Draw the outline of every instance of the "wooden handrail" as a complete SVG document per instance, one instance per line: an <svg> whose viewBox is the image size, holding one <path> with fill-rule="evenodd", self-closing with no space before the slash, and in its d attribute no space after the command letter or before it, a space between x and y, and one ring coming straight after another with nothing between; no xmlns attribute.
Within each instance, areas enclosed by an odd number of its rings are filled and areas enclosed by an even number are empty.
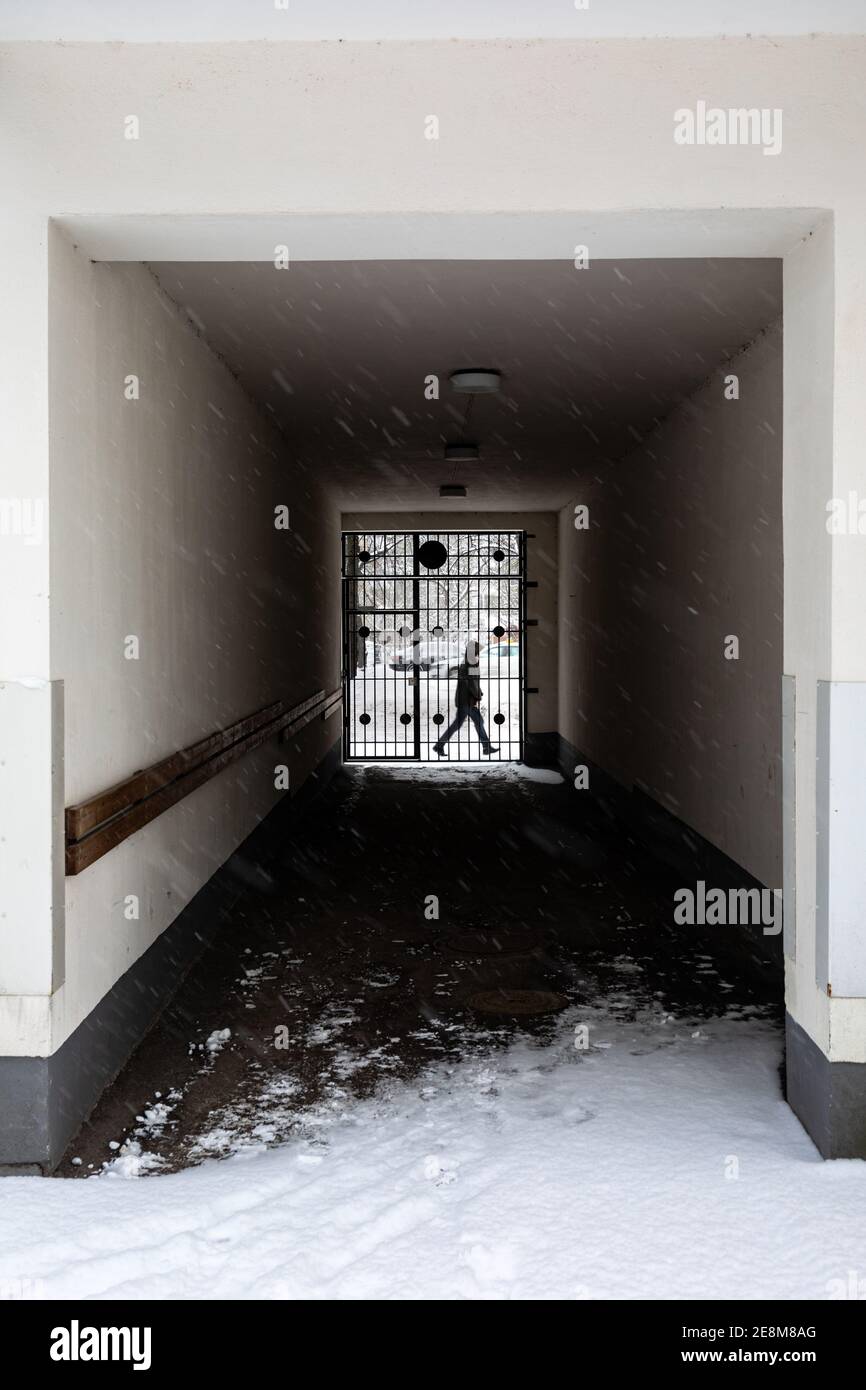
<svg viewBox="0 0 866 1390"><path fill-rule="evenodd" d="M244 736L276 718L282 712L283 702L277 701L254 714L175 753L146 769L135 773L121 782L83 802L65 809L66 839L74 841L80 840L95 828L149 796Z"/></svg>
<svg viewBox="0 0 866 1390"><path fill-rule="evenodd" d="M296 734L317 716L327 718L339 706L343 694L340 689L327 693L321 690L299 704L290 707L281 699L141 771L88 800L66 809L66 874L73 877L242 756L283 731Z"/></svg>

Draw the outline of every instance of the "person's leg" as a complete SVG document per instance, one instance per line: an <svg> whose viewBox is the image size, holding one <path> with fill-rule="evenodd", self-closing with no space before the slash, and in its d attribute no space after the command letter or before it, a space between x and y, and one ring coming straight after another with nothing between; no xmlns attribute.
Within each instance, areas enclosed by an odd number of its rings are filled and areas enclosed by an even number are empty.
<svg viewBox="0 0 866 1390"><path fill-rule="evenodd" d="M456 716L445 732L433 745L433 750L439 753L455 732L457 732L464 722L468 714L472 712L467 706L458 706Z"/></svg>
<svg viewBox="0 0 866 1390"><path fill-rule="evenodd" d="M487 752L491 750L490 738L487 734L480 711L478 707L473 706L469 708L468 713L477 732L482 745L483 751Z"/></svg>

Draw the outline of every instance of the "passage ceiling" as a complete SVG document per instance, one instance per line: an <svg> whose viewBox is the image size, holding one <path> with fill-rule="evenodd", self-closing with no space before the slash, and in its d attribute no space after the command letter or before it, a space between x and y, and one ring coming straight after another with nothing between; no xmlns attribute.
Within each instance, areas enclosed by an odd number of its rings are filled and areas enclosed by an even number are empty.
<svg viewBox="0 0 866 1390"><path fill-rule="evenodd" d="M290 457L331 486L344 509L439 507L439 484L465 482L467 509L558 508L572 496L576 479L601 467L611 467L664 416L782 312L781 261L760 259L676 260L598 261L579 271L568 261L387 261L293 263L286 271L261 263L158 263L151 266L163 286L284 433ZM504 376L500 395L474 398L469 422L464 424L468 397L456 395L447 384L450 372L467 367L496 367ZM443 445L466 440L480 444L480 461L456 465L443 461ZM439 377L439 400L425 398L425 380Z"/></svg>

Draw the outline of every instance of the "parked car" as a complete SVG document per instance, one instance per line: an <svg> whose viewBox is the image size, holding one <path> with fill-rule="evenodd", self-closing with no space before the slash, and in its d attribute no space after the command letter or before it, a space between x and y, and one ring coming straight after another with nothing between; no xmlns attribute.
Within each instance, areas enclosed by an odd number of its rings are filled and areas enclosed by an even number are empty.
<svg viewBox="0 0 866 1390"><path fill-rule="evenodd" d="M492 643L481 649L476 667L478 674L491 678L517 678L520 673L519 663L520 653L520 646L518 641L503 640ZM458 673L458 667L464 656L464 652L462 648L457 657L450 658L449 676L456 677Z"/></svg>
<svg viewBox="0 0 866 1390"><path fill-rule="evenodd" d="M444 675L449 666L459 661L460 654L455 644L443 639L433 639L428 641L411 644L394 653L389 663L392 670L410 673L414 670L431 671Z"/></svg>
<svg viewBox="0 0 866 1390"><path fill-rule="evenodd" d="M388 665L392 670L410 673L414 670L433 671L442 676L456 677L458 667L465 654L465 644L447 639L433 639L407 645L392 655ZM504 677L517 676L519 672L520 641L503 638L482 648L479 654L478 669L488 675Z"/></svg>
<svg viewBox="0 0 866 1390"><path fill-rule="evenodd" d="M503 640L489 645L480 652L478 669L479 674L492 678L507 678L519 676L520 642Z"/></svg>

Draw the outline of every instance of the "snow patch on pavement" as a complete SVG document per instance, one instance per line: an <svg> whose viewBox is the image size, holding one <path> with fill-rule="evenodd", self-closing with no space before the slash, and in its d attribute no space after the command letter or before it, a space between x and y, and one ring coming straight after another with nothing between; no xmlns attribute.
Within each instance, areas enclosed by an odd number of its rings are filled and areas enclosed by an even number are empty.
<svg viewBox="0 0 866 1390"><path fill-rule="evenodd" d="M850 1269L862 1269L866 1235L866 1163L824 1163L782 1098L778 1076L781 1040L777 1026L757 1016L701 1020L676 1019L655 1008L628 1022L574 1008L559 1018L546 1042L524 1035L485 1056L432 1066L413 1083L392 1084L370 1100L356 1101L334 1089L279 1148L267 1147L294 1103L291 1078L270 1098L272 1126L226 1160L130 1182L6 1178L0 1210L0 1277L30 1281L46 1298L541 1299L626 1298L825 1298ZM236 1125L215 1119L205 1151L231 1153ZM588 1022L593 1046L581 1053L574 1045L575 1027ZM123 1157L128 1174L147 1160L132 1141ZM603 1024L604 1038L592 1039L595 1024Z"/></svg>
<svg viewBox="0 0 866 1390"><path fill-rule="evenodd" d="M519 778L536 783L549 784L561 784L565 780L559 772L549 768L537 767L517 763L517 774Z"/></svg>

